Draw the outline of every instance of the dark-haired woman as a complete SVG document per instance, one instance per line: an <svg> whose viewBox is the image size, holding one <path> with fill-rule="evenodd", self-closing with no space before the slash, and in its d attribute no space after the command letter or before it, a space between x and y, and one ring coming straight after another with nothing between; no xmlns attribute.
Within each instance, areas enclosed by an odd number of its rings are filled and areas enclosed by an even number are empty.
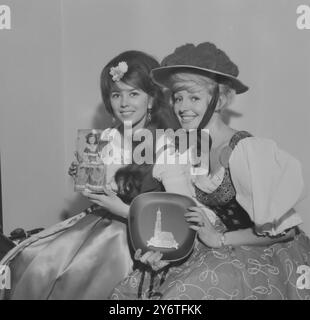
<svg viewBox="0 0 310 320"><path fill-rule="evenodd" d="M167 115L163 116L162 106L163 102L163 94L159 87L153 83L149 75L151 70L159 66L158 62L152 57L140 51L126 51L113 59L105 66L101 74L101 91L104 104L107 109L121 123L117 128L104 130L101 140L107 138L110 152L102 151L101 156L107 164L107 180L106 193L100 195L85 191L83 194L96 204L94 210L87 210L28 239L9 252L0 264L10 266L12 285L11 290L2 293L2 297L8 299L106 299L113 287L133 269L133 263L126 233L126 225L130 202L138 193L165 190L186 194L190 193L177 166L171 166L169 171L164 172L150 160L149 164L138 164L132 152L136 146L130 135L126 134L125 123L129 125L133 134L142 129L147 129L153 134L157 128L165 129ZM158 151L171 153L172 148L160 137L154 144L150 141L152 156ZM158 179L153 178L154 172ZM74 171L71 165L70 172Z"/></svg>

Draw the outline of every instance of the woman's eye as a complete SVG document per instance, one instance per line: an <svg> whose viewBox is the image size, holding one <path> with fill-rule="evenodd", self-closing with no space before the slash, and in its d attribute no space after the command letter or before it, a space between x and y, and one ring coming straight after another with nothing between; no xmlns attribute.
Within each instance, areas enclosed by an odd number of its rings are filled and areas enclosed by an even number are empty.
<svg viewBox="0 0 310 320"><path fill-rule="evenodd" d="M119 97L120 96L119 93L112 93L111 96L112 99L115 99Z"/></svg>
<svg viewBox="0 0 310 320"><path fill-rule="evenodd" d="M177 103L182 101L182 97L174 97L174 102Z"/></svg>
<svg viewBox="0 0 310 320"><path fill-rule="evenodd" d="M130 95L133 97L137 96L140 94L138 92L134 91L135 92L131 92Z"/></svg>
<svg viewBox="0 0 310 320"><path fill-rule="evenodd" d="M195 96L190 99L194 102L195 102L199 100L200 100L200 98Z"/></svg>

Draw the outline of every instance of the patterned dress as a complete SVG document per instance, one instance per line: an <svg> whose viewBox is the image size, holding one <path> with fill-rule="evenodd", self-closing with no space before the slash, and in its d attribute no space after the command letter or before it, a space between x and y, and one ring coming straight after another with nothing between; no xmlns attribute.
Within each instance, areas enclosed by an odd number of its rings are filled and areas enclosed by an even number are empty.
<svg viewBox="0 0 310 320"><path fill-rule="evenodd" d="M91 148L87 147L84 149L84 154L87 160L87 162L93 163L97 163L100 158L100 155L98 151L97 152L97 147L95 146L96 147L92 150Z"/></svg>
<svg viewBox="0 0 310 320"><path fill-rule="evenodd" d="M157 272L152 271L144 266L136 270L120 283L112 292L111 299L177 299L213 300L224 299L232 300L249 299L253 300L274 299L310 299L310 242L308 237L292 222L288 229L294 228L296 235L287 241L264 246L227 246L217 249L210 248L197 241L196 245L190 257L178 265L170 265ZM222 181L213 192L207 193L195 186L196 199L216 213L215 227L226 232L249 228L254 228L258 233L271 226L269 222L262 225L256 222L266 218L249 215L245 209L247 201L242 201L242 196L238 196L232 180L231 169L227 164ZM242 131L236 133L232 138L229 144L232 152L240 141L252 136L246 132ZM285 175L281 172L279 181L284 180Z"/></svg>

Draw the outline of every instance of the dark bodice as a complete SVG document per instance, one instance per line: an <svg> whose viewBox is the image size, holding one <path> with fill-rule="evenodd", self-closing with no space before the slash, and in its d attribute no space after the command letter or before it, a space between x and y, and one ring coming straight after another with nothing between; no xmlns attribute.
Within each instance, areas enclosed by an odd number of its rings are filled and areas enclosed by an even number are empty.
<svg viewBox="0 0 310 320"><path fill-rule="evenodd" d="M165 191L163 184L159 181L153 177L153 166L149 166L147 172L148 173L144 176L141 187L141 193L152 192L157 192L161 191L161 192Z"/></svg>
<svg viewBox="0 0 310 320"><path fill-rule="evenodd" d="M218 217L219 217L226 227L227 231L231 231L235 230L248 228L253 226L253 223L250 218L248 214L240 205L236 200L236 191L233 185L230 173L229 167L228 165L225 169L224 177L221 183L216 190L211 193L207 193L201 190L195 186L195 191L197 200L215 212ZM229 147L233 150L239 141L252 135L245 131L239 131L234 134L229 143Z"/></svg>

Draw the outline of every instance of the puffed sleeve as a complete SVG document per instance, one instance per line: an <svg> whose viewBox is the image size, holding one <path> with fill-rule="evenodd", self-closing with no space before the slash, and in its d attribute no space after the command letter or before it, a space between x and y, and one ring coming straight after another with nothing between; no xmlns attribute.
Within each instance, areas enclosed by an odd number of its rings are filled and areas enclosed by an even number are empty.
<svg viewBox="0 0 310 320"><path fill-rule="evenodd" d="M179 160L179 156L175 149L175 147L171 140L167 135L163 134L159 138L156 143L156 161L153 168L153 177L159 181L161 181L164 187L166 192L176 193L186 195L192 197L192 190L190 186L190 178L188 174L188 167L186 164L182 164Z"/></svg>
<svg viewBox="0 0 310 320"><path fill-rule="evenodd" d="M115 128L106 128L101 134L100 140L103 146L100 152L101 159L106 166L106 185L112 189L117 191L117 187L114 178L115 174L117 170L125 166L124 159L127 160L128 165L128 159L132 159L130 153L122 149L122 138L120 132Z"/></svg>
<svg viewBox="0 0 310 320"><path fill-rule="evenodd" d="M240 141L232 152L229 163L232 180L236 190L236 199L239 203L247 212L254 223L257 234L266 234L274 236L289 228L303 223L300 217L293 208L300 198L302 194L304 186L300 162L284 151L279 149L274 141L267 139L252 137Z"/></svg>

